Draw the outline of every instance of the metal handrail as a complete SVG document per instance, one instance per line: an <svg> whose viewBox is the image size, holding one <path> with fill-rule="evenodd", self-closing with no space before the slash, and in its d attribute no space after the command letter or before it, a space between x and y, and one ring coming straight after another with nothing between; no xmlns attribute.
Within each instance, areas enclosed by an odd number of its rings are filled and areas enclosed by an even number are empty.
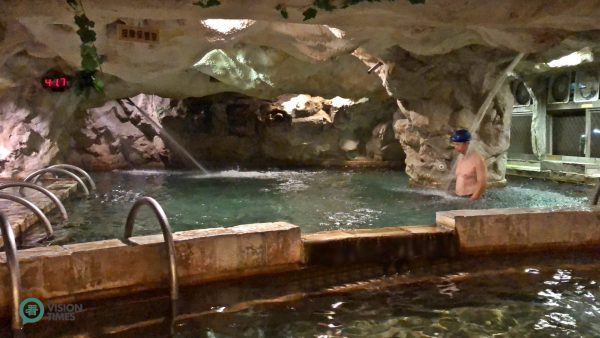
<svg viewBox="0 0 600 338"><path fill-rule="evenodd" d="M599 180L595 188L591 201L591 205L597 205L600 197L600 180Z"/></svg>
<svg viewBox="0 0 600 338"><path fill-rule="evenodd" d="M0 199L5 199L13 201L21 204L25 206L31 210L41 219L44 224L47 235L49 237L53 235L53 230L50 222L44 213L36 206L31 202L24 198L6 193L0 192Z"/></svg>
<svg viewBox="0 0 600 338"><path fill-rule="evenodd" d="M84 170L79 167L73 165L67 164L57 164L47 167L49 168L53 168L68 169L76 171L85 177L86 179L89 183L92 191L96 190L96 186L90 175Z"/></svg>
<svg viewBox="0 0 600 338"><path fill-rule="evenodd" d="M84 191L85 195L89 197L89 191L87 187L83 182L80 177L71 172L64 169L56 168L43 168L45 169L40 169L33 172L27 176L24 180L25 183L31 180L35 183L37 181L37 177L45 173L61 173L71 177L79 183ZM20 188L18 192L22 193L22 188Z"/></svg>
<svg viewBox="0 0 600 338"><path fill-rule="evenodd" d="M68 215L66 210L60 199L58 199L56 195L49 190L41 186L32 183L22 182L10 182L12 183L0 184L0 190L7 188L14 187L21 187L30 188L38 191L46 195L56 206L59 210L64 220L67 221L68 219ZM24 195L23 193L20 195Z"/></svg>
<svg viewBox="0 0 600 338"><path fill-rule="evenodd" d="M160 224L169 257L170 269L171 291L171 300L175 300L178 299L178 284L177 279L176 254L175 247L172 236L171 228L165 213L163 209L157 201L150 197L145 196L138 199L131 208L126 221L124 236L124 239L127 240L131 237L135 218L140 207L144 205L148 205L152 209Z"/></svg>
<svg viewBox="0 0 600 338"><path fill-rule="evenodd" d="M13 330L18 330L22 329L21 322L19 314L20 296L21 282L19 264L16 255L16 245L13 231L7 219L4 214L0 211L0 224L8 268L10 273L10 278L12 294L12 311L11 326Z"/></svg>

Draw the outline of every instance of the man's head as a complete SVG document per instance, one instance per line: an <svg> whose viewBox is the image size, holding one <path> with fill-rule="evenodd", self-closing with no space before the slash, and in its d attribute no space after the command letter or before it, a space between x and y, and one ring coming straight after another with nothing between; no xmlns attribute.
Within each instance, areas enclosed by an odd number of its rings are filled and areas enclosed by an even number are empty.
<svg viewBox="0 0 600 338"><path fill-rule="evenodd" d="M454 131L450 138L450 140L454 149L460 153L465 154L467 150L469 145L469 141L471 140L471 135L469 131L465 129L459 129L455 131Z"/></svg>

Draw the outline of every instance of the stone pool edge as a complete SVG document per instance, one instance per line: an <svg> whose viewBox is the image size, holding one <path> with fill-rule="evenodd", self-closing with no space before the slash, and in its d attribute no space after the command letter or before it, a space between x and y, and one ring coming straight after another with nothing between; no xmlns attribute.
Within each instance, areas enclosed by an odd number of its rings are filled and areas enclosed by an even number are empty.
<svg viewBox="0 0 600 338"><path fill-rule="evenodd" d="M24 233L30 228L35 225L43 226L35 213L29 209L15 202L10 209L6 210L0 209L8 219L16 239L18 244ZM58 180L45 180L52 182L44 187L54 194L59 200L64 201L75 193L78 188L78 182L70 180ZM46 196L36 191L35 194L28 194L24 196L16 195L25 198L34 204L43 212L47 214L55 210L57 206ZM0 247L4 244L3 240L0 235ZM29 189L25 189L26 193L32 191ZM11 188L16 191L19 188ZM7 193L7 190L2 191Z"/></svg>
<svg viewBox="0 0 600 338"><path fill-rule="evenodd" d="M338 230L302 235L298 226L284 222L249 224L226 228L199 229L173 233L177 255L178 277L181 285L192 285L222 280L229 280L256 275L295 271L310 266L334 266L370 263L380 264L385 272L400 272L410 263L453 258L462 255L491 254L513 252L518 253L556 249L600 248L600 208L581 209L509 209L457 210L436 213L436 225L390 227L373 229ZM22 298L33 297L54 302L71 302L97 299L168 287L168 259L162 235L131 237L128 243L119 239L26 249L18 252L22 281ZM9 275L5 254L0 252L0 317L8 316L10 300Z"/></svg>
<svg viewBox="0 0 600 338"><path fill-rule="evenodd" d="M129 243L117 239L57 246L40 247L17 251L21 275L21 298L35 297L39 299L60 302L79 300L88 300L154 289L168 288L169 265L165 246L161 235L130 237ZM177 254L176 259L180 286L299 269L304 261L299 227L283 222L240 225L228 228L200 229L173 233L173 237ZM9 272L4 253L0 253L0 317L8 316L11 300Z"/></svg>
<svg viewBox="0 0 600 338"><path fill-rule="evenodd" d="M461 254L475 255L481 254L520 253L551 250L582 249L600 249L600 206L567 208L515 208L471 210L459 210L436 212L436 224L454 231L457 238L458 250Z"/></svg>

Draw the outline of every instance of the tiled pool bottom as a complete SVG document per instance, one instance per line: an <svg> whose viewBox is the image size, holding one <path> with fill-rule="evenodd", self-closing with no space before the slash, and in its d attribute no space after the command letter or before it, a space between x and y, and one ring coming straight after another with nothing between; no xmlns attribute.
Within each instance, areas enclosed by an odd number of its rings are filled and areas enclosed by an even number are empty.
<svg viewBox="0 0 600 338"><path fill-rule="evenodd" d="M419 263L399 273L385 275L380 266L312 267L298 271L235 281L214 283L183 289L174 326L170 323L168 293L148 293L114 301L84 303L84 310L71 322L55 322L43 321L26 327L26 334L38 337L111 335L122 337L169 336L172 329L175 337L485 337L596 337L600 335L600 311L597 300L600 295L600 253L592 252L528 255L503 255Z"/></svg>
<svg viewBox="0 0 600 338"><path fill-rule="evenodd" d="M129 209L137 198L144 195L153 197L163 206L174 231L231 226L250 223L284 221L300 226L304 234L330 230L369 228L435 223L435 212L443 210L501 208L577 207L586 205L590 187L577 185L509 177L507 187L490 189L483 199L474 203L438 190L409 188L407 175L402 172L386 170L339 171L329 170L304 171L277 171L251 172L229 171L215 173L208 176L189 172L155 171L131 171L100 173L94 175L98 188L95 198L72 200L65 203L71 219L57 228L53 244L69 244L122 237L124 224ZM154 217L148 210L142 210L134 232L139 235L159 233Z"/></svg>

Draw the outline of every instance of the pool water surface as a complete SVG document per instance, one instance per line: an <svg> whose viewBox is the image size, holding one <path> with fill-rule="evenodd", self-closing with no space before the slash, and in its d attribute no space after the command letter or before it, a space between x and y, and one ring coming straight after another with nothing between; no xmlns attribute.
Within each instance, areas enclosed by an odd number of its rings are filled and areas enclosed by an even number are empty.
<svg viewBox="0 0 600 338"><path fill-rule="evenodd" d="M218 338L253 337L453 337L600 337L600 257L598 252L562 252L529 255L505 255L455 258L418 265L398 274L378 274L365 278L367 272L343 267L330 267L340 270L337 276L321 268L310 273L305 270L266 276L257 276L249 280L218 282L184 288L176 305L178 309L175 322L169 317L168 290L134 299L118 299L83 305L85 310L72 322L43 321L26 327L26 333L41 337L65 336L166 337L195 337Z"/></svg>
<svg viewBox="0 0 600 338"><path fill-rule="evenodd" d="M202 228L225 227L259 222L286 221L301 227L303 233L342 229L370 228L435 223L435 211L459 209L473 209L523 207L577 207L586 205L590 187L515 177L509 177L507 187L489 189L480 201L472 202L441 190L409 188L407 175L403 172L387 170L374 170L366 171L303 170L299 171L225 171L206 176L194 172L154 171L118 171L93 174L98 190L90 199L69 200L65 204L71 219L56 229L54 243L59 244L121 238L127 213L136 199L142 196L152 196L162 205L174 231ZM141 235L161 233L150 211L144 208L139 213L134 234Z"/></svg>
<svg viewBox="0 0 600 338"><path fill-rule="evenodd" d="M402 276L394 276L375 281L365 282L365 286L351 292L331 292L284 304L268 304L233 313L221 314L217 320L190 322L179 330L183 336L202 330L215 337L600 337L600 272L597 260L588 266L563 262L554 267L546 261L519 266L487 268L479 264L473 264L478 270L459 270L451 274L428 278L412 283L406 283Z"/></svg>

